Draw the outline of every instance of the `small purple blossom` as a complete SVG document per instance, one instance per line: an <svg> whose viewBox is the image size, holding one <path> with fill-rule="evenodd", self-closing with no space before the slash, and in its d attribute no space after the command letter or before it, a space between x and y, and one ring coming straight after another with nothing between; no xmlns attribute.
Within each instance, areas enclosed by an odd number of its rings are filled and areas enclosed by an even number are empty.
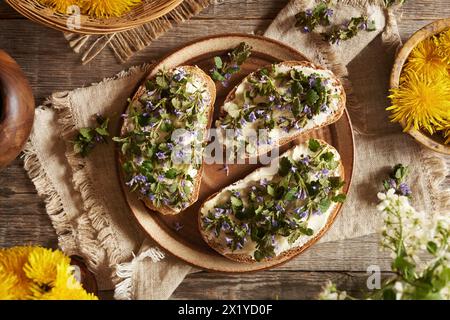
<svg viewBox="0 0 450 320"><path fill-rule="evenodd" d="M182 228L183 230L184 225L181 223L177 221L177 222L174 223L174 227L176 232L179 232Z"/></svg>
<svg viewBox="0 0 450 320"><path fill-rule="evenodd" d="M309 82L310 87L314 87L316 85L317 81L317 79L315 75L311 75L308 80Z"/></svg>
<svg viewBox="0 0 450 320"><path fill-rule="evenodd" d="M148 198L150 201L154 201L156 197L155 196L154 194L150 194L149 193Z"/></svg>
<svg viewBox="0 0 450 320"><path fill-rule="evenodd" d="M270 95L268 98L270 102L276 101L275 100L276 97L274 95Z"/></svg>
<svg viewBox="0 0 450 320"><path fill-rule="evenodd" d="M322 213L323 212L319 209L316 210L311 213L314 215L321 215Z"/></svg>
<svg viewBox="0 0 450 320"><path fill-rule="evenodd" d="M284 209L280 204L279 205L278 203L275 207L276 210L280 212L285 210Z"/></svg>
<svg viewBox="0 0 450 320"><path fill-rule="evenodd" d="M312 9L307 9L306 11L305 9L305 14L307 17L311 17L313 13Z"/></svg>
<svg viewBox="0 0 450 320"><path fill-rule="evenodd" d="M265 178L260 180L260 185L266 187L268 184L268 180Z"/></svg>
<svg viewBox="0 0 450 320"><path fill-rule="evenodd" d="M302 188L300 191L295 194L298 200L302 200L306 199L306 194L304 190Z"/></svg>
<svg viewBox="0 0 450 320"><path fill-rule="evenodd" d="M231 228L230 224L226 221L224 221L222 225L222 229L225 231L227 231L231 229Z"/></svg>
<svg viewBox="0 0 450 320"><path fill-rule="evenodd" d="M276 228L277 226L278 228L278 221L276 220L272 220L272 227Z"/></svg>
<svg viewBox="0 0 450 320"><path fill-rule="evenodd" d="M310 162L310 157L308 156L306 156L300 160L300 162L306 165L308 165Z"/></svg>
<svg viewBox="0 0 450 320"><path fill-rule="evenodd" d="M231 246L233 243L233 239L229 237L225 237L225 240L228 247L232 247Z"/></svg>
<svg viewBox="0 0 450 320"><path fill-rule="evenodd" d="M261 196L258 196L256 199L258 203L262 203L264 200L265 199Z"/></svg>
<svg viewBox="0 0 450 320"><path fill-rule="evenodd" d="M297 167L293 166L292 166L290 170L293 174L294 173L297 171Z"/></svg>
<svg viewBox="0 0 450 320"><path fill-rule="evenodd" d="M183 80L184 78L185 80L186 75L186 71L183 69L177 69L176 72L175 72L173 77L175 81L179 82Z"/></svg>
<svg viewBox="0 0 450 320"><path fill-rule="evenodd" d="M229 167L226 163L223 168L222 167L221 171L225 171L226 175L229 176Z"/></svg>
<svg viewBox="0 0 450 320"><path fill-rule="evenodd" d="M328 8L326 11L325 15L328 17L329 17L333 16L334 12L333 10Z"/></svg>
<svg viewBox="0 0 450 320"><path fill-rule="evenodd" d="M405 183L401 183L399 186L399 190L402 195L405 196L410 196L412 193L409 186Z"/></svg>
<svg viewBox="0 0 450 320"><path fill-rule="evenodd" d="M164 152L160 151L156 153L157 158L160 160L166 159L167 157L167 156Z"/></svg>
<svg viewBox="0 0 450 320"><path fill-rule="evenodd" d="M257 118L254 112L252 111L249 115L249 121L252 122L256 121Z"/></svg>
<svg viewBox="0 0 450 320"><path fill-rule="evenodd" d="M329 170L325 168L326 169L322 169L321 172L322 175L327 176L329 174Z"/></svg>
<svg viewBox="0 0 450 320"><path fill-rule="evenodd" d="M164 179L165 178L164 175L160 174L162 175L158 175L157 180L158 182L162 182Z"/></svg>
<svg viewBox="0 0 450 320"><path fill-rule="evenodd" d="M248 110L250 107L251 106L247 103L244 103L243 106L243 110Z"/></svg>
<svg viewBox="0 0 450 320"><path fill-rule="evenodd" d="M308 115L311 115L312 113L311 109L308 105L304 105L306 106L304 107L303 112Z"/></svg>
<svg viewBox="0 0 450 320"><path fill-rule="evenodd" d="M304 26L302 30L304 33L309 33L310 32L310 28L308 26Z"/></svg>

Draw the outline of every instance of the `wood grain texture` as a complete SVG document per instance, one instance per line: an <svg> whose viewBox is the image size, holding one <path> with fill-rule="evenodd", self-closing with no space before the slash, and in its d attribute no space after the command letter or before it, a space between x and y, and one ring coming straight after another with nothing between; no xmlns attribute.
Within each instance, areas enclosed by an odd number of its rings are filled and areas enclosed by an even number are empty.
<svg viewBox="0 0 450 320"><path fill-rule="evenodd" d="M106 50L91 65L81 66L78 57L69 49L62 34L25 20L2 1L0 7L0 47L10 53L20 64L29 78L39 105L50 94L55 91L72 89L98 81L132 65L154 60L189 41L202 36L227 32L262 32L288 0L226 0L207 9L194 19L176 27L123 65L116 64L114 56ZM246 275L232 276L204 273L189 275L176 291L173 298L183 299L194 298L246 298L250 299L269 298L303 299L316 297L327 278L336 281L340 288L356 294L366 289L367 266L378 265L384 273L390 270L390 259L388 254L379 251L378 235L364 237L314 246L289 263L275 270ZM42 202L36 194L34 187L24 172L22 160L18 159L0 173L0 247L24 244L38 244L51 247L57 247L56 237ZM420 28L434 20L450 16L450 7L447 0L413 0L406 3L399 26L400 35L404 41ZM101 292L103 298L112 298L111 292ZM450 168L450 156L447 162ZM450 187L450 178L446 183Z"/></svg>

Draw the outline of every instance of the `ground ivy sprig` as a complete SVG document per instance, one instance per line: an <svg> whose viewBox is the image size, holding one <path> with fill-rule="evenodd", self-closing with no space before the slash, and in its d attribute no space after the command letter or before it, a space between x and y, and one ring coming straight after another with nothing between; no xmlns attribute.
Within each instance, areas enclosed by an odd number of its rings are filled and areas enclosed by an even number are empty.
<svg viewBox="0 0 450 320"><path fill-rule="evenodd" d="M312 9L308 9L304 11L300 12L295 15L296 22L295 26L299 28L304 32L310 32L314 30L318 25L325 26L330 26L330 18L333 14L333 10L329 8L327 2L322 2Z"/></svg>
<svg viewBox="0 0 450 320"><path fill-rule="evenodd" d="M229 61L223 61L222 57L216 56L214 59L215 66L210 72L211 76L215 81L219 81L226 87L232 75L239 72L242 64L250 57L252 48L251 46L244 42L242 42L234 49L228 53Z"/></svg>
<svg viewBox="0 0 450 320"><path fill-rule="evenodd" d="M74 152L82 157L86 157L98 143L107 143L107 137L109 137L109 133L108 129L109 123L109 119L97 114L96 119L97 127L91 127L81 128L75 138L73 142L74 148Z"/></svg>
<svg viewBox="0 0 450 320"><path fill-rule="evenodd" d="M322 33L324 40L329 42L333 44L338 44L342 41L348 40L354 37L361 31L374 32L376 29L374 20L369 20L369 18L365 16L361 16L359 17L351 17L350 21L339 27L335 27L329 32Z"/></svg>

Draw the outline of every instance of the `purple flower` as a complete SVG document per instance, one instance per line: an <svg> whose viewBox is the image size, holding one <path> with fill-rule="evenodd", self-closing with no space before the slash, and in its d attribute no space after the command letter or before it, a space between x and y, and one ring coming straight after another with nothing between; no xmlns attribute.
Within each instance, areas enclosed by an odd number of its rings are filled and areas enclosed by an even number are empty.
<svg viewBox="0 0 450 320"><path fill-rule="evenodd" d="M412 193L409 186L405 183L401 183L399 186L400 193L404 196L410 196Z"/></svg>
<svg viewBox="0 0 450 320"><path fill-rule="evenodd" d="M272 227L276 228L277 226L278 228L278 221L274 220L272 220Z"/></svg>
<svg viewBox="0 0 450 320"><path fill-rule="evenodd" d="M226 175L229 176L229 167L226 163L223 168L220 170L225 171Z"/></svg>
<svg viewBox="0 0 450 320"><path fill-rule="evenodd" d="M270 95L268 99L269 99L270 102L276 101L275 100L276 97L274 95Z"/></svg>
<svg viewBox="0 0 450 320"><path fill-rule="evenodd" d="M272 244L275 244L276 243L275 236L276 235L273 235L271 236Z"/></svg>
<svg viewBox="0 0 450 320"><path fill-rule="evenodd" d="M234 194L236 197L240 197L241 195L242 194L238 191L237 190Z"/></svg>
<svg viewBox="0 0 450 320"><path fill-rule="evenodd" d="M278 203L275 207L276 210L279 211L284 211L284 208L279 204Z"/></svg>
<svg viewBox="0 0 450 320"><path fill-rule="evenodd" d="M221 82L223 87L227 88L229 86L229 82L227 81L223 81Z"/></svg>
<svg viewBox="0 0 450 320"><path fill-rule="evenodd" d="M249 121L252 122L256 121L257 118L256 117L255 113L252 111L249 115Z"/></svg>
<svg viewBox="0 0 450 320"><path fill-rule="evenodd" d="M202 222L203 220L203 222L206 226L211 224L212 222L212 220L211 219L207 217L203 217Z"/></svg>
<svg viewBox="0 0 450 320"><path fill-rule="evenodd" d="M217 218L223 215L225 211L223 208L215 208L215 217Z"/></svg>
<svg viewBox="0 0 450 320"><path fill-rule="evenodd" d="M268 180L265 178L260 180L260 185L266 187L268 184Z"/></svg>
<svg viewBox="0 0 450 320"><path fill-rule="evenodd" d="M331 17L334 13L335 12L331 9L327 9L325 14L327 17Z"/></svg>
<svg viewBox="0 0 450 320"><path fill-rule="evenodd" d="M167 204L168 206L170 202L168 198L163 198L162 200L163 204L167 206Z"/></svg>
<svg viewBox="0 0 450 320"><path fill-rule="evenodd" d="M261 196L258 196L256 199L258 203L262 203L264 200L265 199Z"/></svg>
<svg viewBox="0 0 450 320"><path fill-rule="evenodd" d="M244 103L243 108L244 110L248 110L250 107L251 106L247 103Z"/></svg>
<svg viewBox="0 0 450 320"><path fill-rule="evenodd" d="M260 109L261 110L257 110L256 113L256 114L261 115L262 115L266 112L264 110Z"/></svg>
<svg viewBox="0 0 450 320"><path fill-rule="evenodd" d="M227 221L224 221L222 225L222 229L225 231L231 230L230 229L231 227Z"/></svg>
<svg viewBox="0 0 450 320"><path fill-rule="evenodd" d="M125 119L129 116L128 115L124 113L125 114L121 114L121 118Z"/></svg>
<svg viewBox="0 0 450 320"><path fill-rule="evenodd" d="M295 196L296 196L298 200L304 200L306 198L306 194L302 188L300 191L295 194Z"/></svg>
<svg viewBox="0 0 450 320"><path fill-rule="evenodd" d="M304 33L309 33L310 32L310 28L308 26L304 26L302 30L303 30Z"/></svg>
<svg viewBox="0 0 450 320"><path fill-rule="evenodd" d="M360 27L359 25L360 30L367 30L368 27L367 22L366 20L365 22L361 23Z"/></svg>
<svg viewBox="0 0 450 320"><path fill-rule="evenodd" d="M322 213L323 212L319 209L316 210L311 213L314 215L321 215Z"/></svg>
<svg viewBox="0 0 450 320"><path fill-rule="evenodd" d="M173 77L175 81L179 82L183 80L186 76L186 73L184 69L177 69L176 72L175 72Z"/></svg>
<svg viewBox="0 0 450 320"><path fill-rule="evenodd" d="M308 17L312 16L313 11L311 10L313 9L309 9L305 10L305 15Z"/></svg>
<svg viewBox="0 0 450 320"><path fill-rule="evenodd" d="M322 169L321 172L322 175L327 176L329 174L329 170L327 169Z"/></svg>
<svg viewBox="0 0 450 320"><path fill-rule="evenodd" d="M310 107L307 105L305 105L303 112L307 114L307 115L311 115L311 111L312 112Z"/></svg>
<svg viewBox="0 0 450 320"><path fill-rule="evenodd" d="M174 223L174 227L176 232L181 231L179 230L183 229L184 225L177 221L177 222Z"/></svg>
<svg viewBox="0 0 450 320"><path fill-rule="evenodd" d="M155 199L155 195L153 194L149 194L148 197L150 201L154 201Z"/></svg>
<svg viewBox="0 0 450 320"><path fill-rule="evenodd" d="M232 247L231 246L233 243L233 239L229 237L225 237L225 240L228 247Z"/></svg>
<svg viewBox="0 0 450 320"><path fill-rule="evenodd" d="M290 170L291 172L295 173L297 171L297 167L293 166L292 166Z"/></svg>
<svg viewBox="0 0 450 320"><path fill-rule="evenodd" d="M308 156L306 156L300 160L300 162L306 165L308 165L310 162L310 157Z"/></svg>
<svg viewBox="0 0 450 320"><path fill-rule="evenodd" d="M240 242L239 241L236 245L237 249L239 249L239 250L243 248L243 244Z"/></svg>
<svg viewBox="0 0 450 320"><path fill-rule="evenodd" d="M126 183L127 186L131 187L135 185L136 184L141 183L139 182L143 183L147 182L147 177L141 174L137 174L139 175L135 175L131 180Z"/></svg>
<svg viewBox="0 0 450 320"><path fill-rule="evenodd" d="M162 182L164 179L165 178L164 175L160 174L162 175L158 175L157 180L158 182Z"/></svg>
<svg viewBox="0 0 450 320"><path fill-rule="evenodd" d="M224 77L226 80L230 80L231 78L231 74L227 73L224 75Z"/></svg>
<svg viewBox="0 0 450 320"><path fill-rule="evenodd" d="M147 110L151 110L154 109L154 106L152 102L151 101L147 101L145 105L145 106Z"/></svg>
<svg viewBox="0 0 450 320"><path fill-rule="evenodd" d="M275 104L275 109L280 110L282 109L282 105L281 104L277 104L276 106Z"/></svg>
<svg viewBox="0 0 450 320"><path fill-rule="evenodd" d="M327 111L328 107L326 104L324 104L320 107L320 111L323 112Z"/></svg>
<svg viewBox="0 0 450 320"><path fill-rule="evenodd" d="M390 187L393 188L397 188L397 185L395 180L393 179L389 179L388 182Z"/></svg>
<svg viewBox="0 0 450 320"><path fill-rule="evenodd" d="M157 158L161 160L166 159L167 157L167 156L164 152L160 151L156 153Z"/></svg>
<svg viewBox="0 0 450 320"><path fill-rule="evenodd" d="M240 121L240 123L243 127L244 126L248 123L247 122L243 117Z"/></svg>
<svg viewBox="0 0 450 320"><path fill-rule="evenodd" d="M294 210L294 213L300 217L298 218L304 218L307 214L307 212L302 210L302 208L298 208Z"/></svg>
<svg viewBox="0 0 450 320"><path fill-rule="evenodd" d="M311 75L308 80L309 82L310 87L314 87L316 85L317 81L316 77L315 75Z"/></svg>

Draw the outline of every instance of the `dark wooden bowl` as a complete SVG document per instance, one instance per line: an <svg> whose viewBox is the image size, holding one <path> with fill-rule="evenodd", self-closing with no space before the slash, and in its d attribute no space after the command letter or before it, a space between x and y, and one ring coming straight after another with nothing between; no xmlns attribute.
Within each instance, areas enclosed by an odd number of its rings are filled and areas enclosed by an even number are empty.
<svg viewBox="0 0 450 320"><path fill-rule="evenodd" d="M0 129L0 169L2 169L16 158L21 151L30 134L34 118L35 105L32 90L24 74L18 64L5 52L0 50Z"/></svg>

